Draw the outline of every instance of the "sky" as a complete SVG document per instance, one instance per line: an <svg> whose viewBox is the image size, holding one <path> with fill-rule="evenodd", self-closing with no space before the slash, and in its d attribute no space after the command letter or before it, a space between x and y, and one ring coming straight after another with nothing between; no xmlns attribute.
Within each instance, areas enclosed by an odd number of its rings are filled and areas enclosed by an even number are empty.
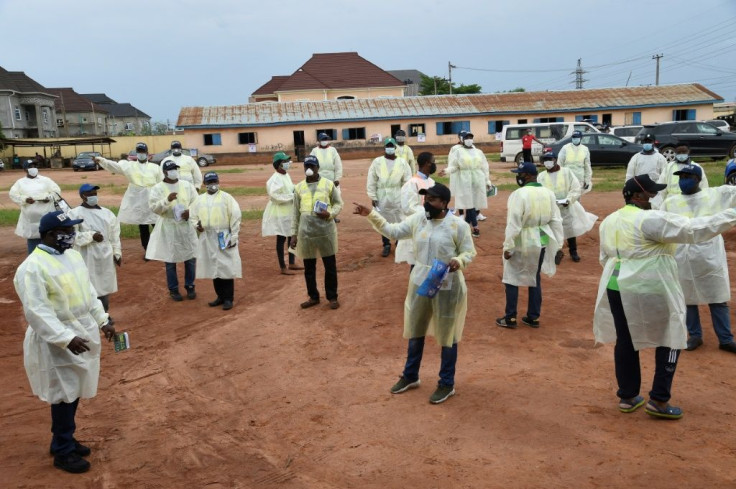
<svg viewBox="0 0 736 489"><path fill-rule="evenodd" d="M528 91L575 89L573 71L581 58L586 88L650 85L655 83L655 54L660 54L660 84L699 82L728 101L736 101L736 0L466 0L462 2L378 0L363 2L347 0L269 0L125 0L0 0L3 47L0 51L0 66L9 71L22 71L47 88L70 87L80 93L105 93L117 102L129 102L158 121L175 123L182 106L243 105L251 93L275 75L291 75L315 53L353 51L385 70L416 69L430 76L448 77L448 62L453 63L452 80L458 84L479 84L485 94L522 87Z"/></svg>

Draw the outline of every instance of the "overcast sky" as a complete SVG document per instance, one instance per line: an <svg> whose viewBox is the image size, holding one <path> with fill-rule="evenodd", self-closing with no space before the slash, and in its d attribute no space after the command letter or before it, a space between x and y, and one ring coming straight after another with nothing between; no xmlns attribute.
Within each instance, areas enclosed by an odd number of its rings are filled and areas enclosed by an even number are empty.
<svg viewBox="0 0 736 489"><path fill-rule="evenodd" d="M181 106L246 104L249 95L274 75L290 75L315 53L354 51L385 70L416 69L428 75L447 76L448 60L456 66L451 76L457 83L478 83L486 93L523 87L529 90L573 90L573 71L579 57L586 72L585 88L646 85L655 83L655 54L662 54L660 84L699 82L729 101L736 100L736 0L467 0L460 2L434 1L266 0L117 0L0 0L1 37L0 66L10 71L23 71L45 87L71 87L81 93L104 93L119 102L129 102L158 120L175 122Z"/></svg>

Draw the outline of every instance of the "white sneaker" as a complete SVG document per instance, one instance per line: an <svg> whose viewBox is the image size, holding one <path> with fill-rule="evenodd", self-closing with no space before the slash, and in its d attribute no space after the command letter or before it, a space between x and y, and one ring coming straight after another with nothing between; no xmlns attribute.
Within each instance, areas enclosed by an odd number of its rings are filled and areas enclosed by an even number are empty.
<svg viewBox="0 0 736 489"><path fill-rule="evenodd" d="M484 221L488 218L481 213L479 211L477 215L477 220L480 221Z"/></svg>

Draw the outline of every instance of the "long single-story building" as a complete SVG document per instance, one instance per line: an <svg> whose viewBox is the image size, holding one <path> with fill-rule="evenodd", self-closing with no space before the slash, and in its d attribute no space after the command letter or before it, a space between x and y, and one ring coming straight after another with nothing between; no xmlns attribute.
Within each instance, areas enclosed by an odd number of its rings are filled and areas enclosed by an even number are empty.
<svg viewBox="0 0 736 489"><path fill-rule="evenodd" d="M345 148L372 146L401 129L406 130L411 146L454 144L460 130L471 130L477 143L493 142L504 125L516 123L578 121L587 120L612 126L632 124L650 124L675 120L701 120L713 118L713 104L723 102L722 97L697 83L672 85L555 91L462 95L447 95L293 102L265 102L228 106L198 107L182 107L176 125L185 131L184 138L187 146L212 154L231 155L280 151L302 151L316 144L318 132L331 134L336 146Z"/></svg>

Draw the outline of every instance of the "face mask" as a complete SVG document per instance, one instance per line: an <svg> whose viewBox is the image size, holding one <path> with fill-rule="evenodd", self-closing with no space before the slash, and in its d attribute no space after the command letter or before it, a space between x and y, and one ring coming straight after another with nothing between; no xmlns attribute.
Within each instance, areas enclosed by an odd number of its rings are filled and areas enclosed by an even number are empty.
<svg viewBox="0 0 736 489"><path fill-rule="evenodd" d="M178 170L170 170L166 172L167 178L171 180L178 180L179 176L179 174Z"/></svg>
<svg viewBox="0 0 736 489"><path fill-rule="evenodd" d="M546 169L549 170L553 169L556 163L552 160L545 160L543 163Z"/></svg>
<svg viewBox="0 0 736 489"><path fill-rule="evenodd" d="M28 171L28 176L32 177L33 178L37 176L38 174L38 168L37 168L32 167L27 169Z"/></svg>
<svg viewBox="0 0 736 489"><path fill-rule="evenodd" d="M675 157L677 161L683 163L689 160L689 154L685 154L679 153L680 154L676 154Z"/></svg>
<svg viewBox="0 0 736 489"><path fill-rule="evenodd" d="M281 168L286 171L290 169L291 163L292 162L285 162L281 164Z"/></svg>
<svg viewBox="0 0 736 489"><path fill-rule="evenodd" d="M56 245L62 252L73 247L75 237L76 233L74 232L68 234L65 233L61 234L61 233L56 235Z"/></svg>
<svg viewBox="0 0 736 489"><path fill-rule="evenodd" d="M572 138L572 143L575 145L579 145L581 141L581 139L579 138Z"/></svg>
<svg viewBox="0 0 736 489"><path fill-rule="evenodd" d="M137 153L137 158L139 162L143 162L147 161L147 153Z"/></svg>
<svg viewBox="0 0 736 489"><path fill-rule="evenodd" d="M473 139L465 139L463 142L466 147L472 147L474 142Z"/></svg>
<svg viewBox="0 0 736 489"><path fill-rule="evenodd" d="M320 141L320 146L323 147L327 147L329 145L329 141Z"/></svg>
<svg viewBox="0 0 736 489"><path fill-rule="evenodd" d="M314 175L314 171L310 168L307 168L305 172L305 175L308 177L310 177Z"/></svg>
<svg viewBox="0 0 736 489"><path fill-rule="evenodd" d="M208 193L214 194L215 193L219 190L219 184L209 184L208 183L207 188Z"/></svg>
<svg viewBox="0 0 736 489"><path fill-rule="evenodd" d="M405 137L401 136L397 136L395 139L397 143L404 143L405 141Z"/></svg>
<svg viewBox="0 0 736 489"><path fill-rule="evenodd" d="M442 213L444 209L440 209L435 207L428 202L424 202L424 204L425 214L428 219L436 219Z"/></svg>
<svg viewBox="0 0 736 489"><path fill-rule="evenodd" d="M430 167L429 174L430 175L434 174L436 171L437 167L436 163L431 163Z"/></svg>
<svg viewBox="0 0 736 489"><path fill-rule="evenodd" d="M385 148L385 154L390 156L395 154L395 148L394 148L389 147Z"/></svg>
<svg viewBox="0 0 736 489"><path fill-rule="evenodd" d="M519 187L523 187L526 183L526 180L521 175L517 175L516 177L516 181Z"/></svg>
<svg viewBox="0 0 736 489"><path fill-rule="evenodd" d="M174 149L173 148L172 154L175 156L180 156L182 154L182 150L178 148Z"/></svg>
<svg viewBox="0 0 736 489"><path fill-rule="evenodd" d="M693 194L698 187L698 183L697 180L690 178L680 178L678 183L681 190L683 194L688 195Z"/></svg>
<svg viewBox="0 0 736 489"><path fill-rule="evenodd" d="M653 149L653 144L651 143L643 143L643 150L647 152L652 151Z"/></svg>
<svg viewBox="0 0 736 489"><path fill-rule="evenodd" d="M98 204L98 196L88 196L86 200L86 203L91 206L97 206Z"/></svg>

